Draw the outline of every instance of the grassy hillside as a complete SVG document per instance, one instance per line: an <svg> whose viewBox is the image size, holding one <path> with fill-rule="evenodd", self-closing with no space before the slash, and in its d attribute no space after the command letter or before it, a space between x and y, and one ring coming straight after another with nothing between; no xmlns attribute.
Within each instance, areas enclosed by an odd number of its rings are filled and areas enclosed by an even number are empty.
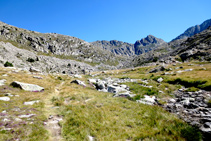
<svg viewBox="0 0 211 141"><path fill-rule="evenodd" d="M60 123L61 129L61 140L89 140L89 136L97 140L200 140L200 134L197 130L176 117L176 115L170 113L158 106L153 106L137 103L132 99L113 97L114 94L97 91L87 80L94 77L87 75L79 79L86 83L86 87L71 83L70 82L76 79L70 76L64 75L48 74L44 75L38 74L44 79L39 79L33 78L36 74L4 68L0 68L0 80L6 79L6 84L0 87L0 97L4 97L7 92L17 96L10 97L11 101L0 101L0 140L55 140L55 138L51 133L44 123L47 122L50 115L58 115L64 118ZM160 103L164 103L166 98L171 97L173 91L183 86L210 90L211 82L211 63L201 64L192 62L193 65L183 64L175 66L166 66L173 70L154 73L147 73L155 67L145 67L132 69L108 71L104 73L96 72L96 77L101 79L110 77L117 78L131 78L148 80L150 86L154 88L146 88L141 85L144 82L126 82L132 92L140 96L139 98L146 94L149 95L154 95L158 97ZM27 83L36 84L45 88L44 92L27 92L18 88L14 88L9 84L14 81L18 81ZM23 105L25 101L41 100L40 102L33 105ZM29 118L21 118L21 122L19 115L36 114ZM164 80L161 84L155 81L161 76ZM193 69L192 71L177 73L175 71ZM166 72L174 72L170 75L162 75ZM4 127L11 128L9 131ZM183 66L180 70L176 68Z"/></svg>

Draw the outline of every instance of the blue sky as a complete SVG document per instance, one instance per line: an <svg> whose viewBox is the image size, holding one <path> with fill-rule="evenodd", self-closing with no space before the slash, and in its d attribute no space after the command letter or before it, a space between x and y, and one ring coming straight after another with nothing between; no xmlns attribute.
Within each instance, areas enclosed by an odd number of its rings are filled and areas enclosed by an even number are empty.
<svg viewBox="0 0 211 141"><path fill-rule="evenodd" d="M68 35L80 38L86 41L90 42L98 40L117 40L132 43L145 37L150 34L167 41L171 40L183 32L189 27L198 24L200 24L204 21L211 18L211 0L0 0L0 21L22 28L23 28L44 33L56 33Z"/></svg>

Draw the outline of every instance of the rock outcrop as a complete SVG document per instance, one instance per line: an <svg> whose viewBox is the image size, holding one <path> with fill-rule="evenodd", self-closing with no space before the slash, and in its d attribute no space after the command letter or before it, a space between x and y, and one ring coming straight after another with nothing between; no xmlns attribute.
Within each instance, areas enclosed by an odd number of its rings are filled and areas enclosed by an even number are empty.
<svg viewBox="0 0 211 141"><path fill-rule="evenodd" d="M16 81L15 81L10 84L11 86L20 88L26 91L39 92L45 91L44 90L44 88L37 85L25 83Z"/></svg>
<svg viewBox="0 0 211 141"><path fill-rule="evenodd" d="M87 42L78 38L54 33L45 33L45 34L33 31L31 31L15 27L2 22L0 22L0 41L4 42L5 43L10 43L14 46L25 50L25 49L35 53L35 51L37 55L38 53L47 56L52 57L56 57L62 59L81 61L82 62L92 64L96 66L96 68L100 67L104 67L104 68L111 66L115 66L119 64L119 59L116 59L113 54L108 51L103 50L102 48L98 48ZM36 56L33 56L25 59L30 63L39 62L40 58ZM1 64L5 63L3 59L1 58L0 59L0 64ZM17 57L21 57L21 51L20 54L16 54ZM4 49L8 51L6 46L0 49ZM116 64L112 64L112 62L117 62ZM121 67L121 62L120 65ZM100 65L102 66L97 66Z"/></svg>
<svg viewBox="0 0 211 141"><path fill-rule="evenodd" d="M203 31L209 27L210 25L211 27L211 19L204 21L202 24L193 26L189 28L183 33L174 39L172 40L185 39L194 35Z"/></svg>
<svg viewBox="0 0 211 141"><path fill-rule="evenodd" d="M138 40L133 44L120 41L114 40L108 41L104 41L106 40L93 42L91 44L97 47L104 48L102 49L107 50L111 52L116 55L129 56L139 55L145 53L149 52L149 51L153 50L159 46L166 44L166 42L161 39L155 37L151 35L148 35L148 36L140 40Z"/></svg>
<svg viewBox="0 0 211 141"><path fill-rule="evenodd" d="M206 91L202 90L195 92L185 92L184 89L179 89L175 94L176 98L174 99L169 100L167 104L164 107L169 111L175 113L185 121L189 123L189 124L193 126L197 126L204 134L204 135L208 140L208 136L211 137L211 110L210 103L207 102L211 99L211 93Z"/></svg>

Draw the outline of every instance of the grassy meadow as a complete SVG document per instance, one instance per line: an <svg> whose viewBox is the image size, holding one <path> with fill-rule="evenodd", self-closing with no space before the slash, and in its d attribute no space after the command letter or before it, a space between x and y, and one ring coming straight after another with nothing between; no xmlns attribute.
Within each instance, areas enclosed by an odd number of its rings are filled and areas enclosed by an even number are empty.
<svg viewBox="0 0 211 141"><path fill-rule="evenodd" d="M96 140L102 141L111 140L196 140L200 140L201 136L197 129L190 126L175 115L168 112L158 106L143 105L134 101L146 95L155 95L160 103L164 104L166 99L173 97L172 93L176 90L182 87L188 87L189 92L200 89L210 90L211 86L211 63L206 63L200 64L197 62L190 63L177 64L176 66L170 65L166 67L173 70L165 72L174 72L170 75L164 75L164 72L148 73L152 69L157 66L145 67L140 67L133 69L118 70L106 71L105 73L95 72L92 74L97 74L94 78L104 79L109 77L122 79L127 78L147 80L150 88L143 87L143 81L125 83L137 97L130 99L118 97L113 98L113 94L97 91L87 80L94 77L86 75L79 79L86 83L86 87L71 83L72 80L78 79L67 75L45 74L47 75L33 74L22 71L17 72L7 68L0 68L0 79L6 79L6 84L0 87L0 97L4 96L7 92L17 96L10 97L11 101L0 101L0 140L39 140L39 141L54 140L54 139L44 125L50 115L59 115L63 117L63 121L60 122L61 130L61 138L68 141L89 140L89 135ZM10 82L17 81L34 84L38 85L45 88L44 92L27 92L20 89L11 87ZM40 102L33 105L23 105L25 101L41 100ZM19 116L25 114L35 114L32 117L19 120ZM178 70L194 69L191 71L177 73ZM156 80L161 77L165 80L159 84ZM37 79L32 77L36 75L43 77L43 79ZM5 130L3 127L13 128L10 130ZM6 110L6 113L1 113ZM184 67L179 69L177 67ZM9 76L4 76L6 74Z"/></svg>

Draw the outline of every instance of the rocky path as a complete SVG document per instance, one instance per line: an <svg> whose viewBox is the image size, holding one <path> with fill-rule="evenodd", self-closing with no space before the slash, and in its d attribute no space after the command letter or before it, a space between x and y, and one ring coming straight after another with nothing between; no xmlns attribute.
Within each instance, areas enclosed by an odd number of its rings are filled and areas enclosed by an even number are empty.
<svg viewBox="0 0 211 141"><path fill-rule="evenodd" d="M60 89L61 87L64 83L63 81L62 83L55 87L55 89L54 93L50 94L49 97L48 101L46 103L46 107L48 111L48 116L49 114L48 121L44 124L46 125L46 129L48 130L50 134L50 138L48 138L52 141L60 141L62 140L61 133L61 125L60 127L59 122L63 120L62 117L62 116L57 115L55 109L57 108L55 107L54 106L51 101L52 97L58 97L60 93Z"/></svg>

